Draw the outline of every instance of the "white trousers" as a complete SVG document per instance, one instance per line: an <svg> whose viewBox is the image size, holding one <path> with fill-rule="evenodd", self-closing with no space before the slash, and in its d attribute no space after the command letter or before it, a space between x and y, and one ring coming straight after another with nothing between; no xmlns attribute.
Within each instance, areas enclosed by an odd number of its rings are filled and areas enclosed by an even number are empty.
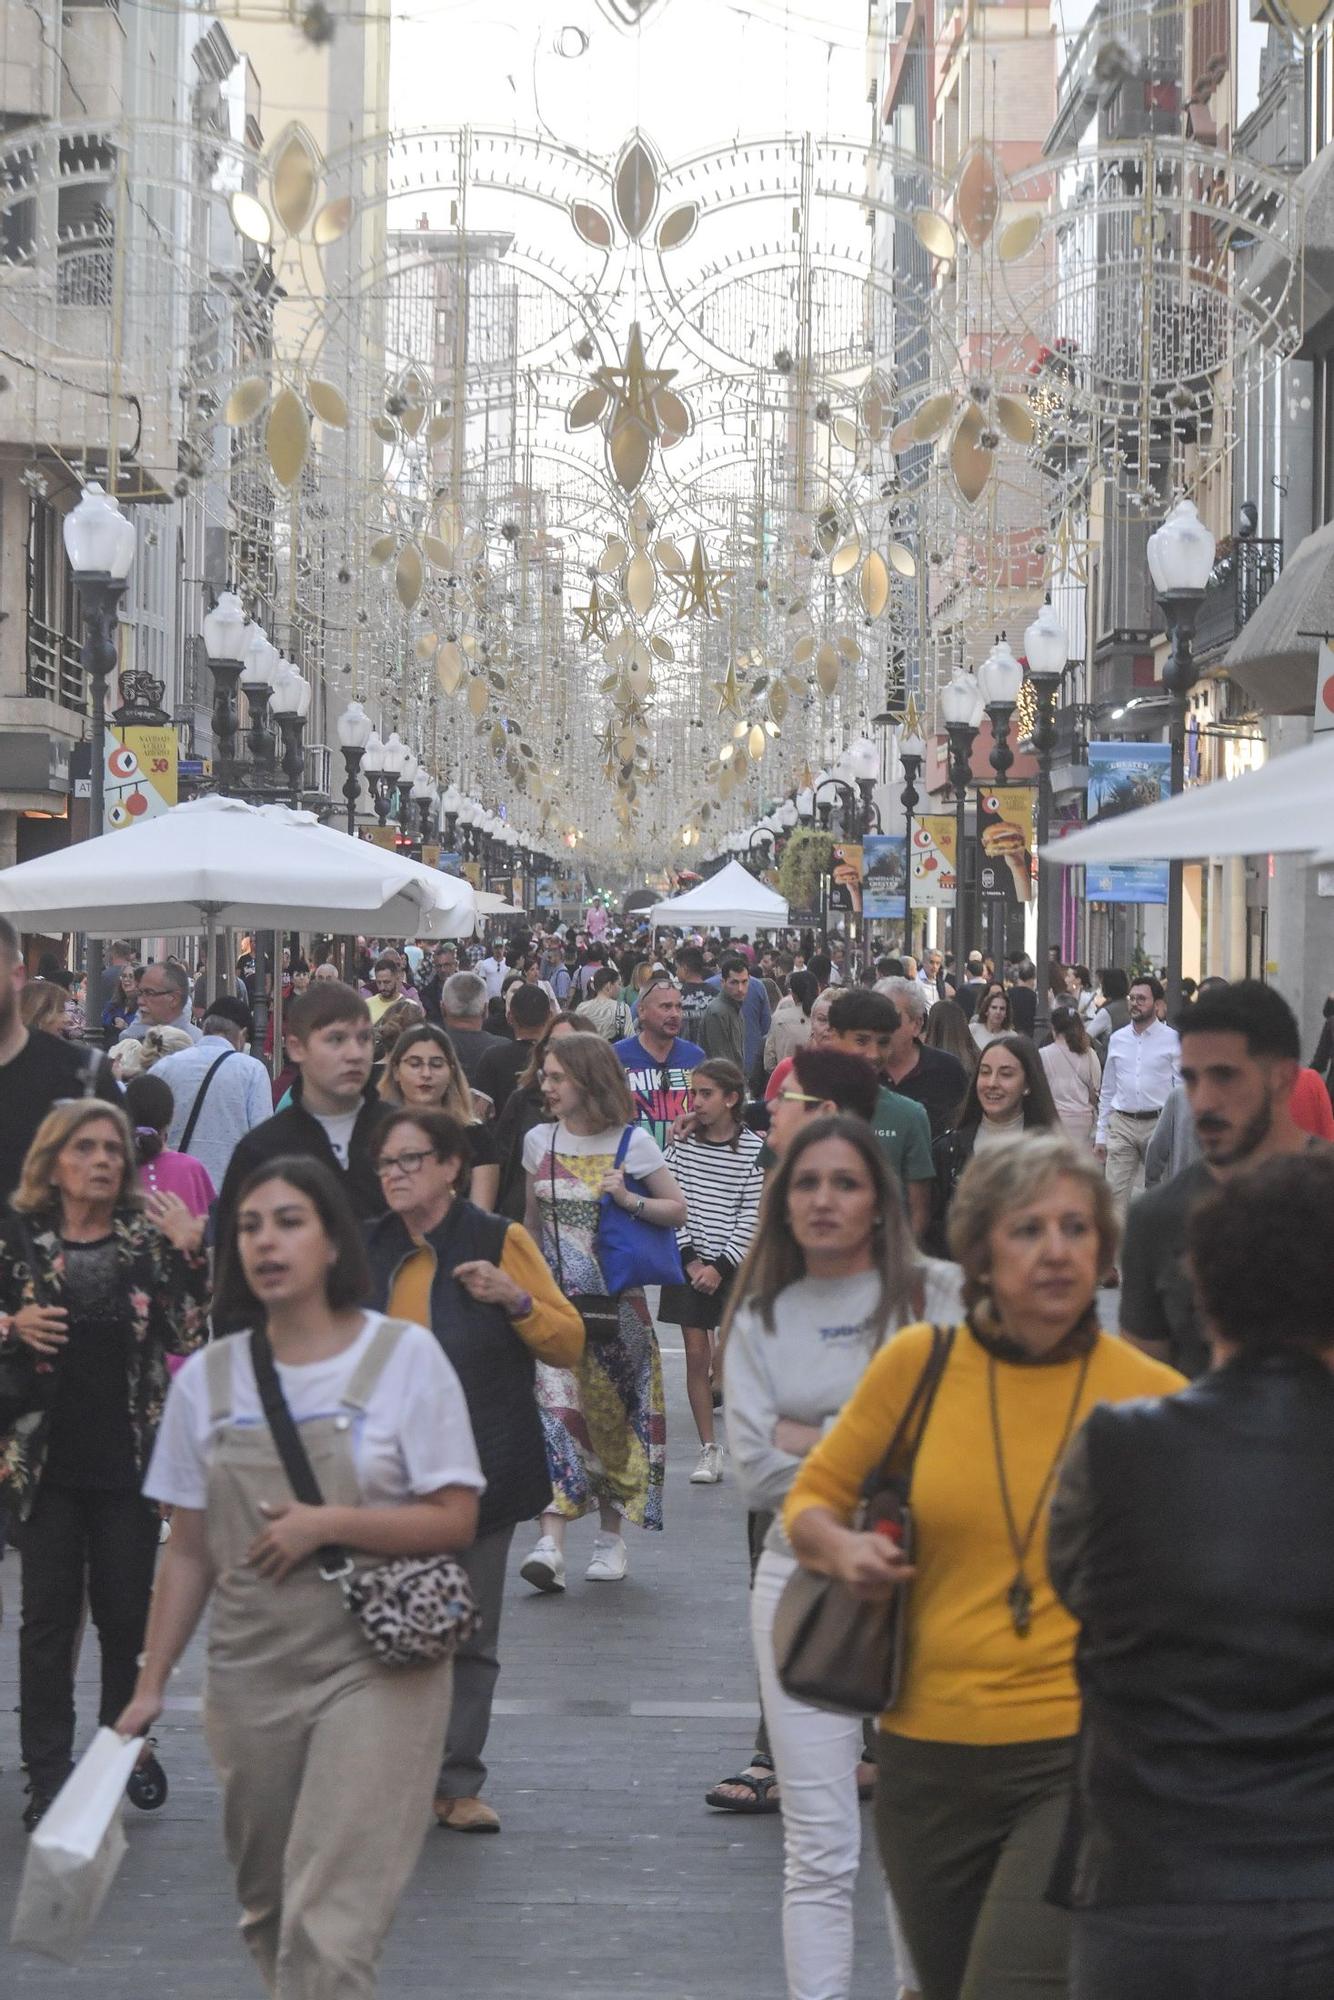
<svg viewBox="0 0 1334 2000"><path fill-rule="evenodd" d="M851 1985L854 1941L853 1900L860 1858L861 1824L856 1775L863 1748L861 1722L798 1703L783 1691L774 1666L772 1632L775 1605L796 1565L793 1559L766 1550L760 1557L751 1593L751 1625L763 1707L781 1796L784 1845L783 1934L788 2000L847 2000ZM916 1982L887 1896L889 1919L901 1984L912 1989Z"/></svg>

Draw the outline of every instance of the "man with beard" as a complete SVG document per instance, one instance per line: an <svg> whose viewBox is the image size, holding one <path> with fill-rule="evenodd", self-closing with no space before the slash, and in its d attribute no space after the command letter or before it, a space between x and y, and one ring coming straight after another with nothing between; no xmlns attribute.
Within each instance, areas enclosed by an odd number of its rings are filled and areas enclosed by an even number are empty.
<svg viewBox="0 0 1334 2000"><path fill-rule="evenodd" d="M1259 981L1246 980L1205 993L1180 1015L1180 1073L1193 1117L1202 1158L1131 1205L1123 1247L1120 1322L1123 1335L1193 1378L1210 1367L1210 1350L1198 1316L1184 1253L1186 1218L1201 1193L1246 1165L1317 1143L1293 1121L1290 1099L1301 1066L1298 1021L1282 996Z"/></svg>
<svg viewBox="0 0 1334 2000"><path fill-rule="evenodd" d="M38 1126L56 1102L91 1095L119 1104L121 1095L108 1062L98 1051L24 1026L20 1015L19 994L25 978L19 939L12 924L0 915L0 1208L4 1207L20 1176L23 1161Z"/></svg>

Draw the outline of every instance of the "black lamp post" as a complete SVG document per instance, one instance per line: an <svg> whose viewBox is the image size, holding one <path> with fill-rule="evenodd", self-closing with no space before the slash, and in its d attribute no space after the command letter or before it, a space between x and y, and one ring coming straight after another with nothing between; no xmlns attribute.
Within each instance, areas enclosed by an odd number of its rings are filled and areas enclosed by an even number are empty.
<svg viewBox="0 0 1334 2000"><path fill-rule="evenodd" d="M1002 634L978 671L978 683L992 731L990 761L998 786L1003 786L1014 761L1014 754L1009 743L1010 730L1022 687L1023 670ZM983 859L979 821L978 879L978 938L983 936Z"/></svg>
<svg viewBox="0 0 1334 2000"><path fill-rule="evenodd" d="M1056 743L1056 704L1068 657L1066 634L1049 598L1025 632L1024 641L1028 675L1034 691L1036 708L1032 739L1038 765L1036 829L1037 861L1037 936L1038 986L1035 1031L1049 1025L1053 893L1056 870L1041 856L1050 839L1052 758Z"/></svg>
<svg viewBox="0 0 1334 2000"><path fill-rule="evenodd" d="M360 701L352 700L342 714L336 725L341 753L345 764L346 776L342 789L347 811L347 831L350 837L356 837L356 812L360 791L360 772L374 732L370 719Z"/></svg>
<svg viewBox="0 0 1334 2000"><path fill-rule="evenodd" d="M238 689L245 664L245 650L248 635L240 599L233 591L220 592L215 605L204 617L202 628L205 651L214 684L212 731L215 748L215 775L223 788L234 776L238 719Z"/></svg>
<svg viewBox="0 0 1334 2000"><path fill-rule="evenodd" d="M312 696L311 686L290 661L280 660L271 699L271 709L279 725L283 747L281 766L288 785L288 802L293 810L299 809L302 801L304 774L304 734Z"/></svg>
<svg viewBox="0 0 1334 2000"><path fill-rule="evenodd" d="M976 677L970 673L960 668L941 692L939 703L949 747L949 780L955 807L956 839L956 884L954 952L959 980L963 979L970 942L968 935L965 856L967 832L966 817L971 775L971 760L984 709Z"/></svg>
<svg viewBox="0 0 1334 2000"><path fill-rule="evenodd" d="M1149 566L1171 646L1162 681L1171 699L1170 740L1170 790L1173 797L1184 791L1186 713L1189 694L1198 677L1192 646L1196 622L1214 564L1216 543L1191 501L1179 500L1146 545ZM1167 975L1169 1012L1175 1012L1181 997L1183 927L1183 871L1180 859L1170 861L1167 924Z"/></svg>
<svg viewBox="0 0 1334 2000"><path fill-rule="evenodd" d="M905 863L904 886L905 910L905 949L911 954L913 949L912 866L912 843L913 821L919 799L917 784L925 762L926 748L924 739L910 726L899 741L899 758L904 782L900 795L905 817Z"/></svg>

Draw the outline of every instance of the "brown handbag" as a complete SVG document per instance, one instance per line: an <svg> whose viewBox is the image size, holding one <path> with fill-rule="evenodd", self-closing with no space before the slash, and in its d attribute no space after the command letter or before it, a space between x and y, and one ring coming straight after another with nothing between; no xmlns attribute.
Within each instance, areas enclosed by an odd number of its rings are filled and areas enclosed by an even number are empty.
<svg viewBox="0 0 1334 2000"><path fill-rule="evenodd" d="M900 1691L907 1624L907 1587L899 1588L888 1602L874 1603L857 1598L841 1580L798 1567L785 1586L774 1613L773 1644L778 1680L789 1697L816 1708L859 1717L877 1716L893 1707ZM911 1560L914 1544L910 1494L913 1467L934 1399L952 1350L955 1332L935 1326L931 1350L887 1450L864 1483L851 1526L859 1531L888 1526L906 1559Z"/></svg>

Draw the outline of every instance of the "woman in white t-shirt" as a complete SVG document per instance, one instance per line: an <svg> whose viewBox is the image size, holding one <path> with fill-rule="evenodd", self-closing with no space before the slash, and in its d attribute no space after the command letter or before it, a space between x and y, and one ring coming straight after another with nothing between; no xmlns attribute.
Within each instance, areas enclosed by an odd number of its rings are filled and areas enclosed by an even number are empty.
<svg viewBox="0 0 1334 2000"><path fill-rule="evenodd" d="M226 1846L236 1874L243 1931L268 1990L372 2000L377 1955L420 1849L449 1718L453 1663L391 1669L378 1663L318 1553L331 1545L372 1561L458 1551L473 1541L482 1478L461 1384L432 1333L359 1308L369 1286L360 1233L344 1192L323 1163L281 1157L258 1169L242 1186L220 1254L216 1307L227 1323L253 1326L194 1355L173 1382L144 1487L149 1497L174 1507L173 1530L160 1564L136 1692L116 1725L125 1736L143 1734L162 1711L164 1686L209 1604L205 1732L223 1784ZM323 1495L323 1506L295 1504L257 1392L251 1342L268 1340L280 1386Z"/></svg>
<svg viewBox="0 0 1334 2000"><path fill-rule="evenodd" d="M585 1577L595 1581L621 1581L629 1564L621 1530L624 1519L648 1529L661 1529L665 1452L665 1411L660 1354L644 1292L637 1286L617 1295L617 1335L603 1343L590 1338L576 1369L556 1369L537 1363L538 1390L553 1488L553 1508L542 1517L540 1538L519 1572L534 1588L551 1592L565 1588L564 1538L566 1523L597 1508L600 1528ZM540 1075L544 1099L558 1122L539 1124L525 1137L523 1159L527 1182L526 1223L567 1297L608 1295L595 1250L602 1196L665 1230L685 1225L687 1205L656 1141L638 1125L624 1069L607 1040L582 1031L549 1043ZM629 1127L629 1145L620 1168L615 1157ZM627 1175L643 1184L643 1195L626 1186Z"/></svg>

